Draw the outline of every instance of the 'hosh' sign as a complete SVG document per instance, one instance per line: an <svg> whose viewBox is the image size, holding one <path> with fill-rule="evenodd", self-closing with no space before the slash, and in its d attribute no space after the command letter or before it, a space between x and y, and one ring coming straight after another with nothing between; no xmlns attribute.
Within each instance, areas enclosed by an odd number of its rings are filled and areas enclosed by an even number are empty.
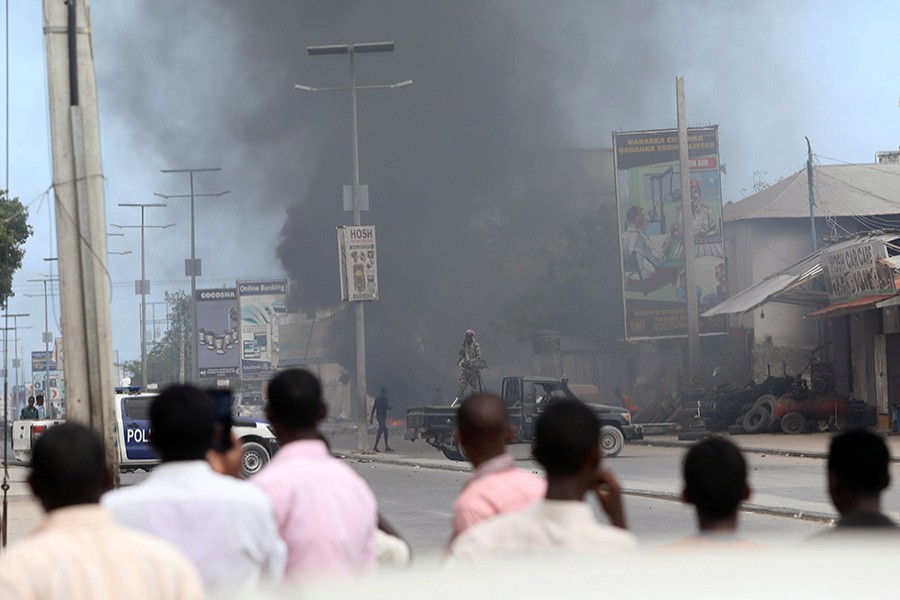
<svg viewBox="0 0 900 600"><path fill-rule="evenodd" d="M852 247L826 253L827 287L830 301L834 304L873 295L886 295L895 293L894 280L889 266L880 262L879 259L887 257L886 248L883 242L875 241L861 243Z"/></svg>
<svg viewBox="0 0 900 600"><path fill-rule="evenodd" d="M377 300L379 296L378 291L376 242L374 226L344 226L337 227L342 301L360 301Z"/></svg>

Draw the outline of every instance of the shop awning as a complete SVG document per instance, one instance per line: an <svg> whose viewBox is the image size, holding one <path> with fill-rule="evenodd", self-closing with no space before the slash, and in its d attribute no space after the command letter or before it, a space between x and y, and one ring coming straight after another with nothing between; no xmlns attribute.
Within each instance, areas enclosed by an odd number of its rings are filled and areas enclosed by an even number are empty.
<svg viewBox="0 0 900 600"><path fill-rule="evenodd" d="M850 313L868 310L877 308L878 303L893 297L895 295L873 295L827 306L806 315L811 318L828 318Z"/></svg>

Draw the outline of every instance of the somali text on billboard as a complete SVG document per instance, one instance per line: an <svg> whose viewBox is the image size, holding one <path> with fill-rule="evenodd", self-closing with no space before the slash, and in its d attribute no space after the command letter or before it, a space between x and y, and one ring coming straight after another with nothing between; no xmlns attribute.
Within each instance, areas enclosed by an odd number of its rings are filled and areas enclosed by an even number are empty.
<svg viewBox="0 0 900 600"><path fill-rule="evenodd" d="M848 248L827 253L825 257L827 289L831 303L838 303L873 295L887 295L895 293L894 279L889 266L878 261L887 256L885 244L879 241L861 243Z"/></svg>
<svg viewBox="0 0 900 600"><path fill-rule="evenodd" d="M613 134L616 165L616 185L620 240L626 337L631 339L687 336L687 300L681 191L677 129ZM688 129L689 161L689 179L692 214L690 221L694 236L695 254L695 290L700 312L728 298L726 265L724 257L721 181L719 167L717 126ZM726 332L725 317L701 318L700 331L704 334Z"/></svg>

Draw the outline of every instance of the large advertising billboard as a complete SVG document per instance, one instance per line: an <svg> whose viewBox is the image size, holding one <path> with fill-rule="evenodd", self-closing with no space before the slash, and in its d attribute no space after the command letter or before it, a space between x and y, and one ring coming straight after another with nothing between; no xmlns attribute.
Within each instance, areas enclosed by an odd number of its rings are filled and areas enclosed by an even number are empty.
<svg viewBox="0 0 900 600"><path fill-rule="evenodd" d="M619 223L626 339L640 339L683 337L687 335L687 298L678 139L677 129L613 133L616 168L616 187ZM719 167L717 126L688 129L689 161L689 177L695 256L695 289L700 313L728 298L727 277L724 255L721 182ZM724 316L700 319L700 334L725 333L727 324Z"/></svg>
<svg viewBox="0 0 900 600"><path fill-rule="evenodd" d="M285 279L271 280L237 281L240 321L241 361L241 377L245 380L264 380L270 378L275 372L278 366L279 346L279 325L286 312L287 283Z"/></svg>
<svg viewBox="0 0 900 600"><path fill-rule="evenodd" d="M375 231L374 226L342 226L337 228L338 238L342 301L366 301L378 299L377 258Z"/></svg>
<svg viewBox="0 0 900 600"><path fill-rule="evenodd" d="M200 378L234 378L240 375L240 356L241 334L237 303L237 290L233 288L221 288L217 289L196 289L198 361Z"/></svg>

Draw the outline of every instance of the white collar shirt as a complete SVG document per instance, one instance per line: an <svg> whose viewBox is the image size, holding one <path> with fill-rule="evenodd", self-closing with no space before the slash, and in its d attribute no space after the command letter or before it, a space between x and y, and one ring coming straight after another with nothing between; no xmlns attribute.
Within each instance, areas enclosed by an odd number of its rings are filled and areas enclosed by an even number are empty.
<svg viewBox="0 0 900 600"><path fill-rule="evenodd" d="M214 472L205 461L178 461L164 463L156 467L143 483L107 493L102 499L102 503L119 523L161 537L179 548L194 564L200 573L208 590L228 589L278 583L283 577L286 557L286 548L278 533L271 502L255 485Z"/></svg>

